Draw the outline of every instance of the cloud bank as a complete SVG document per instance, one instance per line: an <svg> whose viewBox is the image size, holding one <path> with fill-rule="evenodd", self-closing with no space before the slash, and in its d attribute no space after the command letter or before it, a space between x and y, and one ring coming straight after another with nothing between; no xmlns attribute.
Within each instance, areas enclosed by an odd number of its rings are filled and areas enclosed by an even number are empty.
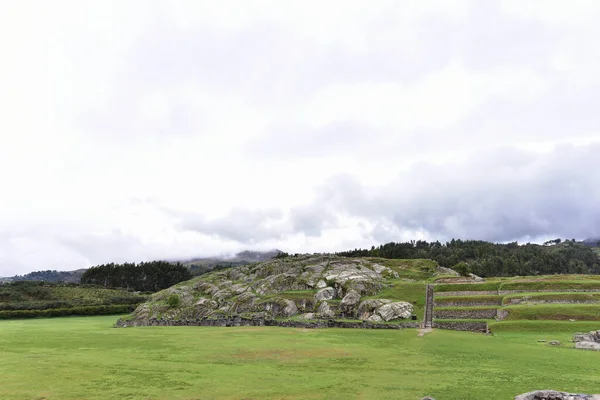
<svg viewBox="0 0 600 400"><path fill-rule="evenodd" d="M598 170L600 151L600 91L599 4L594 1L431 1L425 2L371 1L283 2L267 1L164 1L94 2L59 0L0 4L0 47L3 51L0 79L0 277L40 269L75 269L110 261L135 261L232 253L247 248L308 252L340 250L395 240L468 238L498 241L583 238L600 234L600 175Z"/></svg>

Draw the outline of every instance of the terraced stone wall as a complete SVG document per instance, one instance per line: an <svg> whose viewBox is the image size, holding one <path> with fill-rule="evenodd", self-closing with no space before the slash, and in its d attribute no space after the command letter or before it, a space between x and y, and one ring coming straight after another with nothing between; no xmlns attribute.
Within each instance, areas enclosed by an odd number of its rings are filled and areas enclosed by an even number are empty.
<svg viewBox="0 0 600 400"><path fill-rule="evenodd" d="M434 309L434 319L492 319L496 318L497 313L497 309L471 309L463 310L459 309L453 310L438 310Z"/></svg>
<svg viewBox="0 0 600 400"><path fill-rule="evenodd" d="M452 330L461 331L468 331L480 333L489 333L489 330L487 322L481 322L471 321L467 322L459 321L433 321L433 327L435 328Z"/></svg>

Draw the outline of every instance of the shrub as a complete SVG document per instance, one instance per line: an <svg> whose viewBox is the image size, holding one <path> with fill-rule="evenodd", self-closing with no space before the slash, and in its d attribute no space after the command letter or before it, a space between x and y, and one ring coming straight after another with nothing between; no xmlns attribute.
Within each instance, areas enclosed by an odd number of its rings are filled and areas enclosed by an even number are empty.
<svg viewBox="0 0 600 400"><path fill-rule="evenodd" d="M470 266L465 262L459 262L452 268L462 276L469 276L469 275L471 271Z"/></svg>
<svg viewBox="0 0 600 400"><path fill-rule="evenodd" d="M174 308L179 306L180 304L180 297L176 294L171 294L167 299L167 303L170 307Z"/></svg>

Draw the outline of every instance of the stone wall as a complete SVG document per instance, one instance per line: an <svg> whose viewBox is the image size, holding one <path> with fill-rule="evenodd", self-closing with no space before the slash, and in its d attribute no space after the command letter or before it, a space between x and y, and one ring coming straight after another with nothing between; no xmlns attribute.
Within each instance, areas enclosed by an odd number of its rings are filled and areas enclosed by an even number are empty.
<svg viewBox="0 0 600 400"><path fill-rule="evenodd" d="M496 301L482 301L478 302L474 301L470 302L444 302L440 303L434 301L434 306L439 307L462 307L485 306L499 306L501 305L500 300Z"/></svg>
<svg viewBox="0 0 600 400"><path fill-rule="evenodd" d="M300 321L290 320L282 321L261 318L251 319L236 317L231 318L183 320L151 319L145 324L140 324L134 321L128 321L118 320L114 327L149 326L199 326L222 327L251 326L274 326L311 329L330 328L380 329L392 329L419 328L419 322L402 322L395 324L379 324L366 321L358 322L352 322L328 320Z"/></svg>
<svg viewBox="0 0 600 400"><path fill-rule="evenodd" d="M509 302L504 304L505 306L509 305L526 304L599 304L600 301L589 300L587 301L562 300L542 300L536 299L530 300L532 299L518 298L508 298Z"/></svg>
<svg viewBox="0 0 600 400"><path fill-rule="evenodd" d="M438 310L434 309L434 313L433 314L435 319L492 319L496 318L497 313L497 309L485 309L463 310L459 309L453 310Z"/></svg>
<svg viewBox="0 0 600 400"><path fill-rule="evenodd" d="M433 328L461 331L468 331L480 333L489 333L489 330L487 322L473 322L451 321L433 321Z"/></svg>
<svg viewBox="0 0 600 400"><path fill-rule="evenodd" d="M498 291L494 290L492 291L458 291L438 292L434 292L434 297L459 296L466 296L489 295L498 295Z"/></svg>

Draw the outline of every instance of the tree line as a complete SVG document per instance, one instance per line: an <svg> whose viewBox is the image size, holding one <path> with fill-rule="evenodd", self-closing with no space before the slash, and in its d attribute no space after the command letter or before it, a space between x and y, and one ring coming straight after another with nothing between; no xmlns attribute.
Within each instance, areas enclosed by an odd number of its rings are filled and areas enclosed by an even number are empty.
<svg viewBox="0 0 600 400"><path fill-rule="evenodd" d="M368 249L356 249L335 254L348 257L378 257L394 259L415 259L422 258L435 260L440 266L453 267L460 263L466 263L460 265L463 273L469 272L481 276L513 276L559 274L600 274L600 260L597 254L589 247L575 240L557 241L552 241L553 245L540 245L528 243L520 245L516 242L501 244L475 240L467 240L453 239L447 243L429 242L421 240L399 243L392 242Z"/></svg>
<svg viewBox="0 0 600 400"><path fill-rule="evenodd" d="M191 279L192 275L188 269L180 263L174 264L164 261L154 261L150 262L116 264L112 263L96 266L88 269L81 277L81 283L99 285L104 287L132 289L137 291L146 292L155 292L172 286L182 281Z"/></svg>

